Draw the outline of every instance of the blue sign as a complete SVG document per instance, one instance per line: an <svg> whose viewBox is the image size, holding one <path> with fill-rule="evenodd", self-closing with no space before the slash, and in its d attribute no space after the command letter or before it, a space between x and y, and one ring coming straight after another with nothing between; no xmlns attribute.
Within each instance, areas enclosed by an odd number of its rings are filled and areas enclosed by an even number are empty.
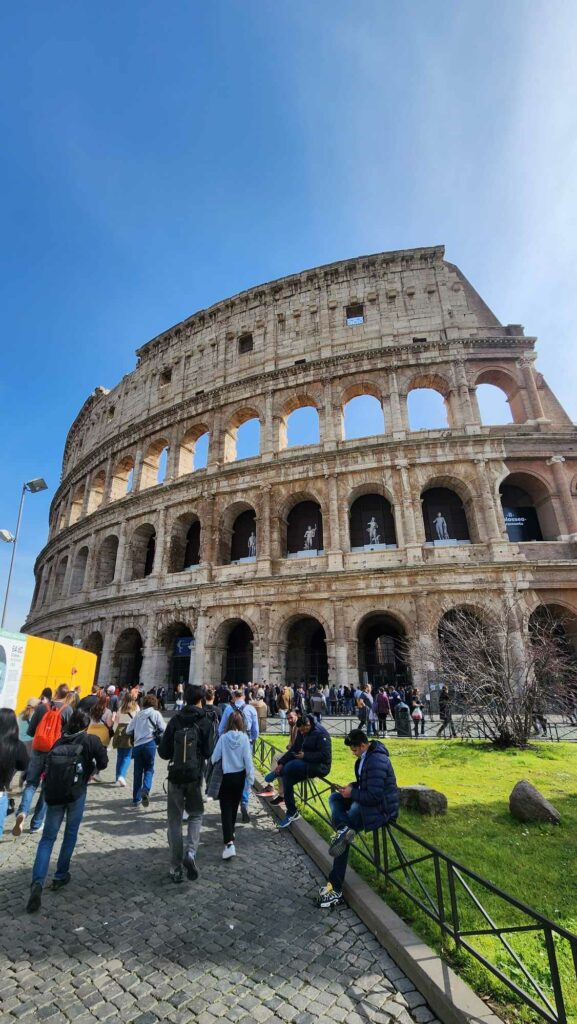
<svg viewBox="0 0 577 1024"><path fill-rule="evenodd" d="M190 657L192 653L192 649L194 645L194 638L188 637L177 638L175 645L175 656L180 657Z"/></svg>

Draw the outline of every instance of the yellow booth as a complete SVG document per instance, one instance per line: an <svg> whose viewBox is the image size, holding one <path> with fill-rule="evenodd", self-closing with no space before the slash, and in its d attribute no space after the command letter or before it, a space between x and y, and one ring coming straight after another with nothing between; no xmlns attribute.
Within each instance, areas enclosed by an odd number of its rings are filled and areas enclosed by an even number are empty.
<svg viewBox="0 0 577 1024"><path fill-rule="evenodd" d="M80 648L28 635L0 630L0 707L11 707L18 713L23 709L30 697L38 697L44 687L51 687L53 692L58 685L65 683L72 689L79 687L82 696L90 692L97 666L97 656Z"/></svg>

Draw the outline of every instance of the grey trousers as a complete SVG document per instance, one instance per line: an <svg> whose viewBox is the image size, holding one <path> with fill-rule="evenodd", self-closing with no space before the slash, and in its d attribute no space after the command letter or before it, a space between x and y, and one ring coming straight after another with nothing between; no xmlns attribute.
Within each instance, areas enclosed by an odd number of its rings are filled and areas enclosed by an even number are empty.
<svg viewBox="0 0 577 1024"><path fill-rule="evenodd" d="M203 817L202 810L197 809L203 805L199 785L195 784L183 787L174 784L169 781L168 786L167 811L167 835L171 858L171 867L176 868L181 867L184 851L183 847L182 820L184 810L188 812L187 828L186 851L191 851L196 858L198 848Z"/></svg>

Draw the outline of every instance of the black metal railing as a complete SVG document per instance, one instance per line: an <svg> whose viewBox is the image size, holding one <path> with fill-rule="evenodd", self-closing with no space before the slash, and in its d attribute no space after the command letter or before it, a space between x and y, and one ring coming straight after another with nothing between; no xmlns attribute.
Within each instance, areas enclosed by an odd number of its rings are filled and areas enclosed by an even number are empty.
<svg viewBox="0 0 577 1024"><path fill-rule="evenodd" d="M373 832L358 834L352 846L363 866L379 883L397 891L439 929L443 940L452 939L458 952L466 951L520 1001L551 1024L567 1024L566 993L577 991L577 936L501 889L400 824L394 823ZM314 778L301 783L296 792L302 806L325 826L331 827L328 798L337 788L329 779ZM269 742L260 737L255 744L255 761L262 771L270 770L274 755L283 753ZM514 935L531 937L531 954L514 948Z"/></svg>

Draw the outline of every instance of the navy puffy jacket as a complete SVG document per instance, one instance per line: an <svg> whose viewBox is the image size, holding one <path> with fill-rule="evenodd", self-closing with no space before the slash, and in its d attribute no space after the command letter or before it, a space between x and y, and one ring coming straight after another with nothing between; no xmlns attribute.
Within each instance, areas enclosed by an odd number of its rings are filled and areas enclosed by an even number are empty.
<svg viewBox="0 0 577 1024"><path fill-rule="evenodd" d="M308 715L308 719L312 726L310 732L304 736L298 732L295 741L287 753L279 759L279 764L283 765L295 759L295 754L302 751L305 764L309 765L311 770L310 775L326 776L330 771L332 759L331 737L325 728L315 721L312 715Z"/></svg>
<svg viewBox="0 0 577 1024"><path fill-rule="evenodd" d="M395 774L385 746L377 741L372 741L367 751L360 776L359 771L360 757L355 764L355 773L358 781L352 786L351 799L360 805L362 814L364 831L374 830L397 818L399 807L399 797Z"/></svg>

